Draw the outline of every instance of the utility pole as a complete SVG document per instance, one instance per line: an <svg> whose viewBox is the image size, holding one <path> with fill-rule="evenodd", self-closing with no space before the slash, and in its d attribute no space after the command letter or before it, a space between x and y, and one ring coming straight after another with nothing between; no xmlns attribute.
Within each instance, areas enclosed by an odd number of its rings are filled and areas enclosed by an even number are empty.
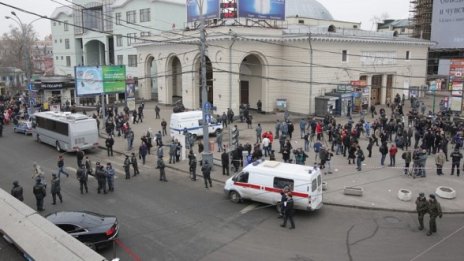
<svg viewBox="0 0 464 261"><path fill-rule="evenodd" d="M312 99L313 75L313 51L311 37L311 32L309 32L309 37L310 55L310 64L309 87L309 114L311 114L312 106Z"/></svg>
<svg viewBox="0 0 464 261"><path fill-rule="evenodd" d="M210 150L209 143L209 123L211 120L211 116L210 112L211 108L210 104L208 102L207 88L206 75L206 45L205 24L205 20L204 16L203 11L204 0L197 0L197 5L199 6L200 16L200 48L201 56L200 54L201 66L201 88L203 124L203 138L204 150L202 154L202 158L203 162L207 161L211 167L213 164L213 155Z"/></svg>

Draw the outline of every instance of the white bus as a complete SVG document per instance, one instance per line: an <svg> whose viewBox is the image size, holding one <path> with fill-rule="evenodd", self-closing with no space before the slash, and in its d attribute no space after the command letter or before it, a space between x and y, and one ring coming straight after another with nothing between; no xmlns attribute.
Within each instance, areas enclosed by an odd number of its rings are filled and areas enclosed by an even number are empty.
<svg viewBox="0 0 464 261"><path fill-rule="evenodd" d="M95 148L98 146L98 130L96 120L86 115L76 113L72 114L69 112L54 112L48 111L35 113L32 118L33 124L33 135L36 140L50 145L55 147L59 152L63 151L70 152L78 150L87 150Z"/></svg>

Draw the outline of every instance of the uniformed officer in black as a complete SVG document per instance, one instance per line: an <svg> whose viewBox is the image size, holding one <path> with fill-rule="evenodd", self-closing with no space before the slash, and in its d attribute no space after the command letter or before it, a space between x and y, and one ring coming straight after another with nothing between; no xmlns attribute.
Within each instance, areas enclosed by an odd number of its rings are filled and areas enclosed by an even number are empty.
<svg viewBox="0 0 464 261"><path fill-rule="evenodd" d="M125 173L125 177L126 179L130 179L130 166L131 164L130 159L128 155L126 155L125 158L123 165L123 166Z"/></svg>
<svg viewBox="0 0 464 261"><path fill-rule="evenodd" d="M132 153L131 155L131 159L130 161L133 167L134 171L133 177L134 176L135 176L139 174L140 174L138 167L137 157L136 157L135 153Z"/></svg>
<svg viewBox="0 0 464 261"><path fill-rule="evenodd" d="M114 140L112 136L113 135L109 135L109 137L105 140L105 144L107 149L107 153L108 157L111 156L113 156L113 150Z"/></svg>
<svg viewBox="0 0 464 261"><path fill-rule="evenodd" d="M83 193L84 187L87 194L88 192L87 182L88 178L88 171L84 167L82 164L78 169L76 173L77 179L79 180L80 186L80 193L83 194Z"/></svg>
<svg viewBox="0 0 464 261"><path fill-rule="evenodd" d="M295 228L294 219L293 221L294 207L294 203L293 198L291 193L290 191L287 195L287 200L288 201L284 202L285 211L284 216L284 221L281 227L286 227L287 221L288 220L290 220L291 227L288 229L293 229Z"/></svg>
<svg viewBox="0 0 464 261"><path fill-rule="evenodd" d="M23 194L23 190L22 186L20 186L18 181L14 181L13 183L13 187L11 191L11 195L21 201L24 201Z"/></svg>
<svg viewBox="0 0 464 261"><path fill-rule="evenodd" d="M229 176L229 153L225 151L225 149L224 147L224 151L221 155L221 159L223 172L223 175L225 175Z"/></svg>
<svg viewBox="0 0 464 261"><path fill-rule="evenodd" d="M46 191L45 186L41 183L41 179L37 177L35 186L33 188L33 192L36 198L36 203L38 212L39 211L44 211L43 204L44 199L46 196Z"/></svg>
<svg viewBox="0 0 464 261"><path fill-rule="evenodd" d="M60 200L61 204L63 201L61 193L60 180L57 176L57 175L53 173L52 176L53 177L51 183L51 191L53 202L53 203L51 204L56 205L56 196L58 196Z"/></svg>
<svg viewBox="0 0 464 261"><path fill-rule="evenodd" d="M420 193L416 200L416 210L418 215L419 225L419 230L423 230L424 228L424 217L425 215L428 211L428 203L426 198L425 197L424 193Z"/></svg>
<svg viewBox="0 0 464 261"><path fill-rule="evenodd" d="M190 150L190 152L188 156L189 162L189 171L191 179L191 180L196 181L196 176L197 160L195 155L194 155L192 150Z"/></svg>
<svg viewBox="0 0 464 261"><path fill-rule="evenodd" d="M205 184L205 188L208 188L208 182L211 188L212 186L212 182L210 174L211 174L211 169L212 169L207 160L203 161L203 165L201 170L202 170L203 175Z"/></svg>
<svg viewBox="0 0 464 261"><path fill-rule="evenodd" d="M459 149L455 149L454 152L452 152L450 156L452 160L451 176L452 175L454 175L454 170L456 167L457 171L457 176L460 176L460 162L463 156Z"/></svg>
<svg viewBox="0 0 464 261"><path fill-rule="evenodd" d="M429 225L429 230L427 234L427 236L429 236L437 232L436 219L437 217L442 218L442 212L440 203L437 201L435 195L431 194L429 195L428 208L428 212L430 216Z"/></svg>
<svg viewBox="0 0 464 261"><path fill-rule="evenodd" d="M97 162L96 165L95 175L97 179L98 184L97 193L101 194L101 190L103 190L103 194L107 194L106 185L106 173L102 165L100 165L100 162Z"/></svg>

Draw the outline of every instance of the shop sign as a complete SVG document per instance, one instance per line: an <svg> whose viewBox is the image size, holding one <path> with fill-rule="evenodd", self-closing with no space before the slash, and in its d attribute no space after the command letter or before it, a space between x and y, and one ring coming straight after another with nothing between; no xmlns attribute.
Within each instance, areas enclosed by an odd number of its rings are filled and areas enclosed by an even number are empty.
<svg viewBox="0 0 464 261"><path fill-rule="evenodd" d="M351 84L351 86L356 87L365 87L367 86L367 82L364 80L354 80L350 82Z"/></svg>
<svg viewBox="0 0 464 261"><path fill-rule="evenodd" d="M63 83L46 83L42 82L41 85L41 89L62 89L63 87Z"/></svg>

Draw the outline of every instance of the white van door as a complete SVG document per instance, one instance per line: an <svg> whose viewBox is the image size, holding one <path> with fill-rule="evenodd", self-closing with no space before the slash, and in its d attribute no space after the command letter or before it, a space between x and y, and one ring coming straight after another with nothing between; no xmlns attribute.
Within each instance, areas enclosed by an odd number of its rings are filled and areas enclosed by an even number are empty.
<svg viewBox="0 0 464 261"><path fill-rule="evenodd" d="M253 193L251 186L248 182L249 178L249 173L247 172L240 172L233 180L235 189L238 191L242 198L248 198L246 199L252 198L251 196Z"/></svg>

